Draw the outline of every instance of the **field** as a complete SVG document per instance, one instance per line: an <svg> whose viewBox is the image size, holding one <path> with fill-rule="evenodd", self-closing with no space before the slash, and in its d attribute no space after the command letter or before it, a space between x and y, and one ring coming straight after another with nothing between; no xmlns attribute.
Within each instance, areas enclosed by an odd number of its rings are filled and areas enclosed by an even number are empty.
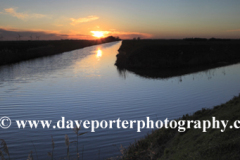
<svg viewBox="0 0 240 160"><path fill-rule="evenodd" d="M208 69L231 64L236 63L240 61L240 40L236 40L198 39L186 39L184 40L124 40L120 48L115 65L121 70L126 69L135 73L142 76L147 77L157 78L158 77L163 78L180 75L186 74Z"/></svg>
<svg viewBox="0 0 240 160"><path fill-rule="evenodd" d="M111 36L109 37L96 40L66 40L46 41L0 41L0 65L2 65L14 63L35 58L53 55L73 50L103 43L105 43L120 40Z"/></svg>

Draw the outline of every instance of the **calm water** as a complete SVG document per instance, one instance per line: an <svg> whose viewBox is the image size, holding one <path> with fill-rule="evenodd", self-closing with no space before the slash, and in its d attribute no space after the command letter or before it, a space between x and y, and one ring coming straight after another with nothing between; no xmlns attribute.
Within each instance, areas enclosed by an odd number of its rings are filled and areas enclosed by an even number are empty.
<svg viewBox="0 0 240 160"><path fill-rule="evenodd" d="M240 76L239 72L240 68L240 64L233 65L203 72L165 79L149 79L127 72L125 74L119 73L114 64L117 52L122 42L115 42L72 51L50 57L28 61L9 66L0 67L0 117L5 116L10 117L13 123L9 129L0 129L0 139L5 139L8 145L11 158L18 159L26 159L31 150L34 156L36 155L34 147L35 145L39 159L49 158L46 152L51 152L51 134L55 142L54 156L58 159L61 157L66 157L66 149L64 135L68 134L71 142L77 139L72 129L31 129L28 127L24 129L18 129L15 120L49 119L56 123L63 116L68 120L113 120L119 118L129 120L134 119L145 120L146 116L150 116L152 120L170 118L171 119L180 117L184 114L188 113L192 113L204 107L212 107L225 102L240 93ZM132 129L99 129L94 133L89 132L90 130L82 129L82 131L88 131L88 133L80 137L79 148L82 149L84 144L84 159L102 159L115 156L120 154L117 148L121 145L125 146L144 136L144 135L152 130L145 129L140 133L136 133L136 127ZM70 150L72 156L76 150L76 145L71 144Z"/></svg>

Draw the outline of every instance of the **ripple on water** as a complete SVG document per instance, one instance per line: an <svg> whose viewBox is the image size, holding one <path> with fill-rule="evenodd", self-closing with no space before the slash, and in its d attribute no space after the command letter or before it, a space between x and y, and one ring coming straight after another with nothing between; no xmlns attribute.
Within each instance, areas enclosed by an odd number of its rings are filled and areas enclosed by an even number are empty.
<svg viewBox="0 0 240 160"><path fill-rule="evenodd" d="M0 105L1 115L8 116L13 120L32 120L47 119L52 120L54 124L64 116L68 120L115 120L118 118L129 120L145 120L148 115L152 120L170 118L180 118L183 114L192 113L204 107L211 107L225 102L238 94L240 90L239 82L240 78L239 72L240 64L237 64L192 74L164 79L149 79L134 74L127 71L120 74L114 64L121 42L111 43L88 47L49 57L42 58L19 63L14 65L5 66L0 68ZM13 122L13 126L7 130L1 130L1 138L5 139L9 147L11 158L18 159L24 159L33 148L33 142L38 152L39 158L43 159L47 157L47 152L51 152L51 135L53 135L55 146L56 157L66 157L66 148L63 135L68 134L71 141L76 139L74 132L70 129L30 129L29 127L25 129L17 129L17 124ZM88 133L80 137L80 141L79 145L82 150L84 144L84 159L97 159L99 151L102 158L108 158L119 154L118 147L122 144L125 146L144 136L151 129L145 129L140 133L136 133L136 127L132 129L117 129L116 126L112 129L99 129L92 133L87 129ZM75 145L71 145L70 151L75 151ZM101 50L101 56L96 56L98 50Z"/></svg>

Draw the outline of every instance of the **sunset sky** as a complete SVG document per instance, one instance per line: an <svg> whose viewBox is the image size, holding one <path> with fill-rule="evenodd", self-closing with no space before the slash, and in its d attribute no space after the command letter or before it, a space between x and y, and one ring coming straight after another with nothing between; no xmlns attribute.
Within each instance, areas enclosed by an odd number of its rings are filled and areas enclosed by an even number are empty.
<svg viewBox="0 0 240 160"><path fill-rule="evenodd" d="M105 36L118 36L123 39L136 37L156 39L167 39L193 37L212 38L210 37L221 38L240 38L240 0L103 0L89 0L85 1L79 0L41 0L37 1L29 0L2 0L0 3L0 36L1 40L16 40L19 35L22 40L36 39L36 36L40 36L40 39L95 39L94 32L99 31Z"/></svg>

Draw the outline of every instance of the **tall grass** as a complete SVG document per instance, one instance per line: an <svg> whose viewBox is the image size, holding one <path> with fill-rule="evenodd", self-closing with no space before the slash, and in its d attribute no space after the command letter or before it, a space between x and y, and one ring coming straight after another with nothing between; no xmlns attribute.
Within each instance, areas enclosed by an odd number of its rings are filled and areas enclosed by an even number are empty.
<svg viewBox="0 0 240 160"><path fill-rule="evenodd" d="M1 159L5 159L4 156L4 152L8 157L9 160L10 158L10 156L7 144L4 139L0 139L1 143L0 152Z"/></svg>
<svg viewBox="0 0 240 160"><path fill-rule="evenodd" d="M65 144L67 148L67 153L66 151L67 159L69 160L71 159L70 154L70 146L72 143L76 143L76 147L77 153L73 155L76 155L72 157L73 159L80 160L79 145L79 136L86 134L88 132L84 132L80 133L79 132L81 128L80 125L78 128L76 125L74 129L73 129L76 135L76 141L70 141L68 136L69 135L65 134ZM0 160L11 160L9 150L6 141L4 139L0 139L1 142L0 147ZM51 152L48 152L47 155L53 160L55 159L54 156L55 143L54 142L53 136L51 134L51 144L52 148ZM30 151L28 155L27 160L34 160L33 151ZM37 160L38 160L38 156L36 148L33 142L32 142L35 151L36 157ZM83 157L84 147L83 145L82 152L82 160L83 160Z"/></svg>

